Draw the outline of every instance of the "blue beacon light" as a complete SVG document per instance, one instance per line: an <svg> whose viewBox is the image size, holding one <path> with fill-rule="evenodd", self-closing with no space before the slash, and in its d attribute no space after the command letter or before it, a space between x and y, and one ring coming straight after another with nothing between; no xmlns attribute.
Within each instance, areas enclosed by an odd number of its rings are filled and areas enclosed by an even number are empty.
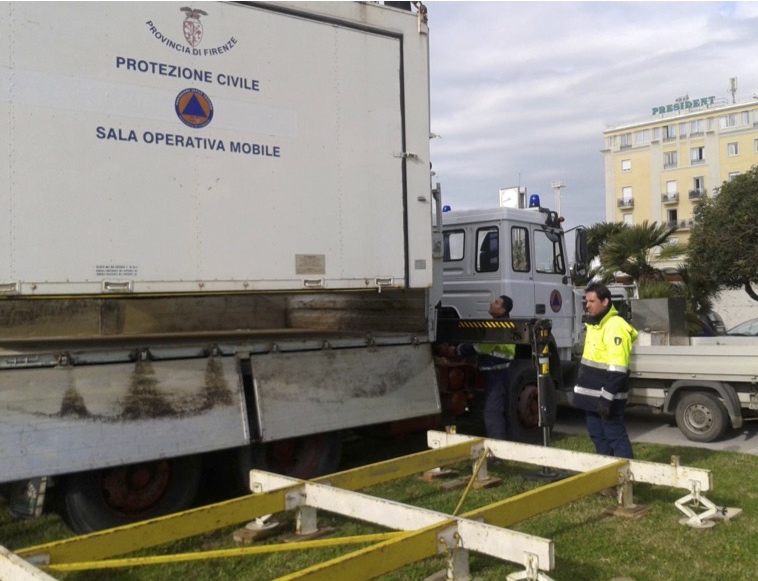
<svg viewBox="0 0 758 581"><path fill-rule="evenodd" d="M529 208L539 208L540 206L540 199L539 195L535 194L534 194L529 197Z"/></svg>

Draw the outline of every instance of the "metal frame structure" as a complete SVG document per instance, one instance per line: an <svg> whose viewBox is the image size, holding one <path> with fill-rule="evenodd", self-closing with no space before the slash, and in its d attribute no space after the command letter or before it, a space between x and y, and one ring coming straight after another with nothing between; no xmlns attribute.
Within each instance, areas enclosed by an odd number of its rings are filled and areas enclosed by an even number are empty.
<svg viewBox="0 0 758 581"><path fill-rule="evenodd" d="M690 493L675 504L694 522L733 517L740 513L735 509L718 510L703 494L713 489L711 471L683 466L676 461L666 464L612 458L604 456L435 431L428 432L429 450L308 481L304 481L256 470L251 471L251 495L144 522L51 543L0 554L0 570L7 559L26 567L26 577L19 572L13 579L27 580L53 579L30 565L43 567L49 572L115 568L240 556L334 545L365 544L361 549L282 577L276 581L329 581L338 578L360 581L372 579L428 557L446 555L448 580L459 581L470 580L468 558L470 550L524 565L524 571L509 575L508 580L550 580L546 573L555 569L554 546L550 540L507 529L514 524L616 485L619 509L633 511L632 490L634 481L685 489ZM474 468L471 480L487 480L487 458L554 467L575 472L567 478L456 516L357 493L360 489L461 462L471 462ZM297 510L297 534L306 539L317 530L318 509L387 527L397 532L325 540L168 555L118 558L122 555L284 511ZM693 499L708 507L701 515L685 505Z"/></svg>

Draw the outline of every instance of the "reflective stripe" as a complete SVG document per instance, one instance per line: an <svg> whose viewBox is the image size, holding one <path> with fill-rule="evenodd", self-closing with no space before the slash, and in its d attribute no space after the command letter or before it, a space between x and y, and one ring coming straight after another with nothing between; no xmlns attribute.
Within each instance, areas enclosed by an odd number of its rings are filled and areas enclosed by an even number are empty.
<svg viewBox="0 0 758 581"><path fill-rule="evenodd" d="M628 367L616 364L609 364L592 361L582 357L581 364L589 367L615 372L628 373Z"/></svg>
<svg viewBox="0 0 758 581"><path fill-rule="evenodd" d="M605 370L608 366L607 364L594 361L585 358L581 358L581 365L584 365L588 367L596 368Z"/></svg>
<svg viewBox="0 0 758 581"><path fill-rule="evenodd" d="M611 372L619 372L624 373L626 374L629 370L629 368L625 366L614 364L610 364L612 365L608 365L607 370Z"/></svg>
<svg viewBox="0 0 758 581"><path fill-rule="evenodd" d="M614 396L609 392L604 389L600 390L582 387L580 386L575 386L573 391L577 394L583 395L591 397L603 397L606 399L611 400L615 399L620 400L628 400L628 392L624 392L618 393Z"/></svg>
<svg viewBox="0 0 758 581"><path fill-rule="evenodd" d="M499 370L504 369L508 369L510 365L510 361L509 363L500 364L491 366L481 366L478 368L482 371Z"/></svg>

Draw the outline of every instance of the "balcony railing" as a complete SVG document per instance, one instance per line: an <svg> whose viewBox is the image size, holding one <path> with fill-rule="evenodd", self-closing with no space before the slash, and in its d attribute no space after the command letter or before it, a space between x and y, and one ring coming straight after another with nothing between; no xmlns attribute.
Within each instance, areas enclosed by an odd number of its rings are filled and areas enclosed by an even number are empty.
<svg viewBox="0 0 758 581"><path fill-rule="evenodd" d="M689 191L689 200L698 200L705 199L707 196L706 189L701 188L699 189L694 189Z"/></svg>
<svg viewBox="0 0 758 581"><path fill-rule="evenodd" d="M622 198L617 200L618 207L621 208L627 208L632 207L634 206L634 202L633 198Z"/></svg>
<svg viewBox="0 0 758 581"><path fill-rule="evenodd" d="M678 192L666 192L661 195L662 203L677 203L679 200L679 196Z"/></svg>
<svg viewBox="0 0 758 581"><path fill-rule="evenodd" d="M674 162L665 162L664 165L664 169L670 169L678 167L678 164L675 160Z"/></svg>
<svg viewBox="0 0 758 581"><path fill-rule="evenodd" d="M691 165L693 166L698 165L702 165L706 163L706 160L704 159L691 159Z"/></svg>

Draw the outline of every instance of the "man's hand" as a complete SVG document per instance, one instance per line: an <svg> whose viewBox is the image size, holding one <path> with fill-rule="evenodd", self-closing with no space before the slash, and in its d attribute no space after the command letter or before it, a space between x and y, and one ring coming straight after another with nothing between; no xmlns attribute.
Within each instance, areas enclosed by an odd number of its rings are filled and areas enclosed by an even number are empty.
<svg viewBox="0 0 758 581"><path fill-rule="evenodd" d="M597 412L601 418L606 419L610 414L611 402L604 398L600 396L598 403L598 407Z"/></svg>

